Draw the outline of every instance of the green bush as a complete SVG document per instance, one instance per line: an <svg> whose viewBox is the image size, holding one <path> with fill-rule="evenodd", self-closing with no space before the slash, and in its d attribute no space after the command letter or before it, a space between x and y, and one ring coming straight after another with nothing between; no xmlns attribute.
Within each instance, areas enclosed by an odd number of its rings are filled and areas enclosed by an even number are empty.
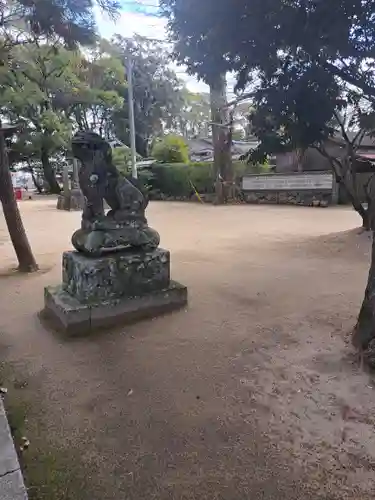
<svg viewBox="0 0 375 500"><path fill-rule="evenodd" d="M162 163L187 163L189 160L188 150L188 146L183 138L179 136L173 135L167 135L162 139L157 141L154 146L152 150L152 156L158 161Z"/></svg>
<svg viewBox="0 0 375 500"><path fill-rule="evenodd" d="M215 175L214 168L212 163L192 163L189 167L189 172L188 172L190 184L192 184L199 194L209 194L214 192L215 182Z"/></svg>
<svg viewBox="0 0 375 500"><path fill-rule="evenodd" d="M271 168L268 162L264 162L266 163L260 164L262 163L252 164L251 163L247 165L247 173L252 174L256 174L269 173L271 172Z"/></svg>
<svg viewBox="0 0 375 500"><path fill-rule="evenodd" d="M173 197L188 196L191 189L188 178L188 166L184 164L157 164L152 167L153 178L151 184L151 191L154 192Z"/></svg>
<svg viewBox="0 0 375 500"><path fill-rule="evenodd" d="M146 168L138 169L139 180L148 192L151 199L157 199L161 197L182 198L188 199L195 195L195 190L200 194L213 194L215 187L215 174L213 164L209 162L198 162L188 164L182 163L164 164L156 163ZM245 174L248 169L248 165L244 162L239 161L234 163L235 184L240 185L241 177Z"/></svg>
<svg viewBox="0 0 375 500"><path fill-rule="evenodd" d="M152 175L149 181L150 198L162 195L169 197L178 197L189 198L195 194L195 190L200 194L213 194L215 186L215 174L213 164L209 162L198 162L187 164L182 163L168 164L154 164L151 168ZM248 167L246 163L239 161L234 163L235 182L239 185L241 177L245 174Z"/></svg>

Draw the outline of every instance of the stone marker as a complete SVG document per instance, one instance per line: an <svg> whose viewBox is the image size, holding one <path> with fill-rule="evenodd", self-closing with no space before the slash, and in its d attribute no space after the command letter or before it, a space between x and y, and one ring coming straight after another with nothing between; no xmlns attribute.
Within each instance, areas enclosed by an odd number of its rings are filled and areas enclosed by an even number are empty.
<svg viewBox="0 0 375 500"><path fill-rule="evenodd" d="M170 253L158 247L160 240L159 234L148 226L145 212L148 202L141 190L119 173L113 164L110 145L97 134L90 132L78 132L73 139L72 148L74 156L80 160L79 184L85 200L81 226L72 236L72 243L76 250L63 253L63 277L61 286L45 288L45 314L56 321L67 333L78 334L89 333L93 330L126 323L153 316L182 307L187 303L187 287L170 280ZM111 208L105 215L104 202Z"/></svg>
<svg viewBox="0 0 375 500"><path fill-rule="evenodd" d="M70 185L68 165L64 165L63 172L63 192L58 196L57 205L58 210L72 211L76 211L84 209L84 199L83 195L79 186L79 169L77 160L73 158L73 177L71 187Z"/></svg>

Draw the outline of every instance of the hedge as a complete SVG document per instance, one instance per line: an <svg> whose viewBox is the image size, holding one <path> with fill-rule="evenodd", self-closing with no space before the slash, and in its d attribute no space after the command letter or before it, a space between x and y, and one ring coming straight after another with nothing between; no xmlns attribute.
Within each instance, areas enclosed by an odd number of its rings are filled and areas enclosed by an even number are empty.
<svg viewBox="0 0 375 500"><path fill-rule="evenodd" d="M188 199L195 195L195 190L200 194L214 194L215 178L213 164L209 162L199 162L187 164L154 164L149 168L139 170L139 177L142 182L147 188L151 199L170 198L181 198ZM234 168L237 185L241 178L248 169L248 165L243 162L234 162Z"/></svg>

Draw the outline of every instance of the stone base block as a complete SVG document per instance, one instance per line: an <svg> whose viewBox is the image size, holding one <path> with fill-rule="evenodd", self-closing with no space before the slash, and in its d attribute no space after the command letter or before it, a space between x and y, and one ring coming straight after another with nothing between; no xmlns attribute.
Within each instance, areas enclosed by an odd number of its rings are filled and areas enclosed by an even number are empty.
<svg viewBox="0 0 375 500"><path fill-rule="evenodd" d="M69 294L80 302L85 303L101 303L108 300L119 299L123 297L142 296L150 292L167 288L170 281L170 252L159 248L155 250L142 252L132 250L109 254L98 257L89 257L75 251L71 251L63 253L63 289Z"/></svg>
<svg viewBox="0 0 375 500"><path fill-rule="evenodd" d="M83 304L64 291L62 286L45 288L45 306L42 314L53 322L54 326L70 335L85 335L97 330L127 324L140 320L153 317L182 308L187 304L187 287L171 280L169 286L163 289L151 292L140 296L124 298L89 304Z"/></svg>

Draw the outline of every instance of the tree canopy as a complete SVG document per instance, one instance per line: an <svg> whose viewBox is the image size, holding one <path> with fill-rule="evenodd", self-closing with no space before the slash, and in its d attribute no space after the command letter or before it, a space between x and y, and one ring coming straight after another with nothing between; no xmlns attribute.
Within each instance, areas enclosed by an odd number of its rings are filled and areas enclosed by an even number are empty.
<svg viewBox="0 0 375 500"><path fill-rule="evenodd" d="M207 0L203 3L196 0L161 0L164 11L168 16L172 38L176 43L176 52L180 60L201 75L212 73L212 65L221 62L220 71L235 70L239 77L239 87L257 78L256 69L269 78L281 68L285 69L296 63L303 65L318 64L331 74L339 77L351 84L360 87L368 96L375 96L375 88L372 84L375 68L374 63L364 64L365 60L373 58L375 46L374 4L372 0L333 0L329 2L322 2L314 0L258 0L231 2L224 0Z"/></svg>
<svg viewBox="0 0 375 500"><path fill-rule="evenodd" d="M30 169L36 168L42 172L52 192L59 192L60 188L55 177L56 167L61 161L61 156L69 154L71 134L78 129L93 130L110 140L117 139L129 147L130 141L126 63L128 57L132 58L134 83L137 150L141 156L147 156L152 142L165 133L186 133L187 137L203 132L209 120L209 106L206 96L189 92L177 78L173 70L169 66L169 54L161 45L140 37L131 40L116 36L112 42L101 40L83 50L66 48L60 41L47 42L35 40L31 43L14 46L9 52L8 64L0 69L0 117L6 122L22 126L22 131L14 137L10 157L12 163L25 161Z"/></svg>
<svg viewBox="0 0 375 500"><path fill-rule="evenodd" d="M353 116L349 124L353 127L373 131L373 109L375 101L375 66L374 61L375 39L375 6L372 0L333 0L328 2L289 0L257 0L233 2L222 0L207 0L200 9L198 0L163 0L162 4L169 19L169 25L179 59L200 75L210 75L214 71L213 62L221 60L220 70L237 72L237 89L250 88L253 106L251 115L252 129L261 141L256 161L268 154L287 150L304 149L312 145L319 145L338 128L343 132L341 113L349 113ZM195 15L199 9L200 15Z"/></svg>
<svg viewBox="0 0 375 500"><path fill-rule="evenodd" d="M79 44L88 44L93 43L97 35L94 12L94 7L97 5L111 15L115 16L121 4L116 0L5 0L0 3L0 16L1 20L0 27L1 51L4 56L4 49L8 49L16 44L23 44L29 40L41 37L61 41L71 48L75 47Z"/></svg>
<svg viewBox="0 0 375 500"><path fill-rule="evenodd" d="M169 54L160 43L137 35L132 39L124 38L117 34L112 41L112 51L123 61L131 60L133 70L136 140L137 152L143 156L147 156L151 140L156 135L162 135L165 130L174 128L176 118L179 114L184 101L182 93L183 86L170 66L170 59ZM129 110L127 105L128 99L127 90L122 95L124 99L124 107L113 115L114 132L118 138L127 144L130 144Z"/></svg>

